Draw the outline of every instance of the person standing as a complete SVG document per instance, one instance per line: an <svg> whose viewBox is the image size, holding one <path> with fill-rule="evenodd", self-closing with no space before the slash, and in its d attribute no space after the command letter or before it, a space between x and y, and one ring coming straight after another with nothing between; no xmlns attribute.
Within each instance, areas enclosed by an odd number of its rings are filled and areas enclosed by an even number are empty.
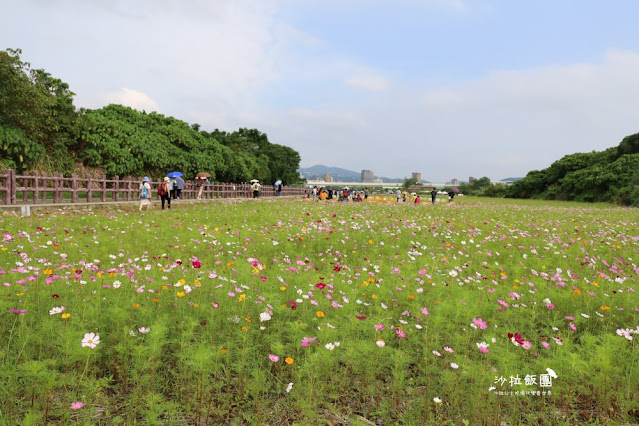
<svg viewBox="0 0 639 426"><path fill-rule="evenodd" d="M437 192L435 188L432 189L431 194L432 204L435 204L437 195Z"/></svg>
<svg viewBox="0 0 639 426"><path fill-rule="evenodd" d="M163 211L165 207L165 200L169 210L171 207L171 198L170 179L165 176L163 182L159 185L158 190L158 194L160 197Z"/></svg>
<svg viewBox="0 0 639 426"><path fill-rule="evenodd" d="M151 188L148 177L144 177L139 187L140 193L140 203L139 210L141 211L144 206L147 211L150 205L151 207Z"/></svg>
<svg viewBox="0 0 639 426"><path fill-rule="evenodd" d="M282 190L282 183L279 183L275 188L275 192L276 196L281 196Z"/></svg>
<svg viewBox="0 0 639 426"><path fill-rule="evenodd" d="M258 181L255 181L252 185L251 187L253 191L253 198L258 198L261 187L261 186Z"/></svg>
<svg viewBox="0 0 639 426"><path fill-rule="evenodd" d="M396 194L397 203L399 203L401 199L401 190L399 189L397 189Z"/></svg>
<svg viewBox="0 0 639 426"><path fill-rule="evenodd" d="M315 202L317 198L318 192L317 186L314 186L312 190L312 201Z"/></svg>
<svg viewBox="0 0 639 426"><path fill-rule="evenodd" d="M185 187L185 182L182 177L178 176L175 179L175 184L176 188L175 190L176 194L175 199L180 199L181 195L182 192Z"/></svg>
<svg viewBox="0 0 639 426"><path fill-rule="evenodd" d="M200 178L196 177L196 186L199 187L197 197L198 200L201 200L202 195L204 186L204 182L205 182L204 178Z"/></svg>
<svg viewBox="0 0 639 426"><path fill-rule="evenodd" d="M170 198L176 199L176 189L177 191L176 178L174 177L170 177L169 180L169 184Z"/></svg>

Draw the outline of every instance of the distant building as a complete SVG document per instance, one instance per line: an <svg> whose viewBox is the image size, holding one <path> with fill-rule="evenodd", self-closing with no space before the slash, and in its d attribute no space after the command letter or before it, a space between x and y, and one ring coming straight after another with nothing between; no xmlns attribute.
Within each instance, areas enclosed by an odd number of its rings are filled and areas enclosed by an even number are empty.
<svg viewBox="0 0 639 426"><path fill-rule="evenodd" d="M459 180L457 178L453 178L450 183L450 184L454 186L459 185Z"/></svg>
<svg viewBox="0 0 639 426"><path fill-rule="evenodd" d="M332 176L331 176L327 173L325 173L323 177L323 181L326 182L333 182L333 180Z"/></svg>
<svg viewBox="0 0 639 426"><path fill-rule="evenodd" d="M366 183L366 182L370 183L374 182L374 175L373 171L367 170L362 170L361 175L361 182Z"/></svg>
<svg viewBox="0 0 639 426"><path fill-rule="evenodd" d="M412 175L412 179L415 179L417 183L420 183L421 185L422 180L421 173L419 172L413 172Z"/></svg>

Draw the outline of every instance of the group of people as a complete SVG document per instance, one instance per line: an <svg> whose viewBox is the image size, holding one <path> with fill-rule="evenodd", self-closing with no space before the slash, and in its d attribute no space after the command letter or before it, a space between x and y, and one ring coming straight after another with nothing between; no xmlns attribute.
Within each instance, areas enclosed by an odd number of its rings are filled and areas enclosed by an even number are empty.
<svg viewBox="0 0 639 426"><path fill-rule="evenodd" d="M179 200L185 187L185 182L182 177L178 176L171 178L167 176L163 180L158 186L157 191L158 196L160 197L162 209L165 210L165 204L169 210L171 207L171 199ZM151 205L151 186L149 177L144 177L139 187L140 193L140 201L139 210L146 209Z"/></svg>
<svg viewBox="0 0 639 426"><path fill-rule="evenodd" d="M369 194L368 189L361 191L354 191L346 187L334 190L331 188L327 188L314 186L309 193L307 191L307 198L312 198L313 201L326 200L331 200L336 199L341 202L346 201L361 202L368 198Z"/></svg>

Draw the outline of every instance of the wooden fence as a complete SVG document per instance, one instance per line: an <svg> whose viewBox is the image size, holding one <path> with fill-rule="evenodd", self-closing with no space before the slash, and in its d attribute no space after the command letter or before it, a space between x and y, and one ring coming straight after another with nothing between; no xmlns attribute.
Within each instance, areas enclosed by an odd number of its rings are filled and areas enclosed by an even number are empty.
<svg viewBox="0 0 639 426"><path fill-rule="evenodd" d="M62 174L45 175L35 172L20 175L13 170L6 170L0 173L0 203L5 205L55 203L110 202L135 201L139 199L141 178L128 177L124 178L114 177L109 179L105 176L98 178L87 177L81 178L74 175L65 178ZM222 198L249 198L253 196L250 183L244 183L240 184L213 182L204 185L201 198L205 199ZM196 199L200 188L194 181L185 181L185 188L181 194L180 199ZM284 186L281 196L304 195L307 189L303 188ZM259 197L272 197L276 195L274 187L269 185L262 185ZM157 188L162 179L151 179L152 197L157 198Z"/></svg>

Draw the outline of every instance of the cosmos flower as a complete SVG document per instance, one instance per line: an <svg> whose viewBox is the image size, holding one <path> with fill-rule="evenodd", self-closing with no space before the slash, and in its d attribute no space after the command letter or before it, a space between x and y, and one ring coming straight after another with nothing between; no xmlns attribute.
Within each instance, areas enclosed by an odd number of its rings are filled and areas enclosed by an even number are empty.
<svg viewBox="0 0 639 426"><path fill-rule="evenodd" d="M477 346L480 351L485 354L489 353L489 350L486 348L490 345L483 341L479 343L476 343Z"/></svg>
<svg viewBox="0 0 639 426"><path fill-rule="evenodd" d="M96 334L91 332L92 333L86 333L82 341L82 347L89 347L93 350L100 342L100 336Z"/></svg>

